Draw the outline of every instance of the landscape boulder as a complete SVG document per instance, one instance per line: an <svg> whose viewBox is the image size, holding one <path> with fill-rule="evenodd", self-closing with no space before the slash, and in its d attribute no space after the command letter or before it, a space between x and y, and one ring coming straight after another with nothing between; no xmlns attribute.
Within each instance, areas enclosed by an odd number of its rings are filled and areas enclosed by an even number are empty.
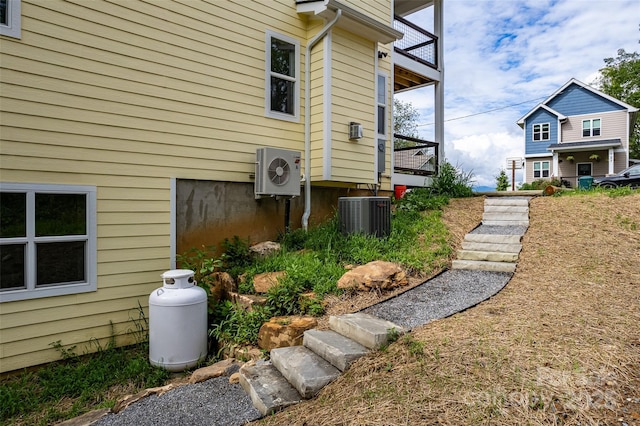
<svg viewBox="0 0 640 426"><path fill-rule="evenodd" d="M380 290L388 290L407 285L408 282L405 271L398 265L392 262L380 261L375 261L356 267L345 273L338 281L336 286L340 289L355 289L359 291L368 291L373 289Z"/></svg>
<svg viewBox="0 0 640 426"><path fill-rule="evenodd" d="M233 292L229 293L229 300L233 303L245 309L245 310L252 311L254 306L264 306L268 300L265 296L245 294L241 294Z"/></svg>
<svg viewBox="0 0 640 426"><path fill-rule="evenodd" d="M197 369L191 375L188 382L192 384L208 380L212 378L223 376L229 376L238 371L242 364L232 358L230 358L215 363L211 365Z"/></svg>
<svg viewBox="0 0 640 426"><path fill-rule="evenodd" d="M280 251L281 247L280 243L269 241L258 243L250 247L249 250L251 254L259 258L265 257L277 252Z"/></svg>
<svg viewBox="0 0 640 426"><path fill-rule="evenodd" d="M237 291L237 285L235 281L228 272L215 272L210 275L209 283L210 293L211 296L215 301L226 300L230 299L229 294Z"/></svg>
<svg viewBox="0 0 640 426"><path fill-rule="evenodd" d="M275 348L294 346L302 345L303 337L304 332L317 326L317 322L315 318L307 316L283 316L281 317L274 317L262 325L259 331L258 338L258 346L262 349L269 351Z"/></svg>
<svg viewBox="0 0 640 426"><path fill-rule="evenodd" d="M254 289L256 293L267 293L270 288L278 284L280 280L286 276L286 271L281 271L277 272L269 272L258 274L254 276Z"/></svg>

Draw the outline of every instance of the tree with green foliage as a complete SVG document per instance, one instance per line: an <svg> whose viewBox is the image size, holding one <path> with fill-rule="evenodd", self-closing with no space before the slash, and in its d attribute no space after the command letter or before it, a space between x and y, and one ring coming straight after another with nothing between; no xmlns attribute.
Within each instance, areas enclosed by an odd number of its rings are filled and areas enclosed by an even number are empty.
<svg viewBox="0 0 640 426"><path fill-rule="evenodd" d="M495 177L496 179L496 190L499 191L505 191L507 190L509 186L509 182L508 178L504 169L502 169L499 175Z"/></svg>
<svg viewBox="0 0 640 426"><path fill-rule="evenodd" d="M394 133L409 137L418 138L417 123L418 125L419 114L418 110L409 102L404 102L398 99L394 98L393 103L393 110L394 124L393 129ZM394 149L402 148L414 146L415 143L404 140L399 140L394 138Z"/></svg>
<svg viewBox="0 0 640 426"><path fill-rule="evenodd" d="M634 107L640 107L640 55L636 52L628 53L623 49L619 49L616 57L604 58L605 66L599 70L601 76L595 81L601 91ZM630 140L630 158L640 158L640 119L636 119L635 125Z"/></svg>

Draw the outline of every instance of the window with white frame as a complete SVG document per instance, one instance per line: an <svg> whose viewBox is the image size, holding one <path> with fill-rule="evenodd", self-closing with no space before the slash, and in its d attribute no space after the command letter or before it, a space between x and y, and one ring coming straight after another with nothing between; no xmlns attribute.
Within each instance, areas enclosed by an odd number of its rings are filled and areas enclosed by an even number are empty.
<svg viewBox="0 0 640 426"><path fill-rule="evenodd" d="M266 39L266 103L265 107L267 116L292 121L297 121L299 116L300 78L299 64L300 60L300 47L298 41L289 37L272 32L267 30Z"/></svg>
<svg viewBox="0 0 640 426"><path fill-rule="evenodd" d="M0 301L4 302L85 292L97 290L96 261L96 188L90 186L2 183L0 187Z"/></svg>
<svg viewBox="0 0 640 426"><path fill-rule="evenodd" d="M378 135L386 135L387 129L387 83L387 77L382 74L378 74L377 78L376 91L377 115L377 131Z"/></svg>
<svg viewBox="0 0 640 426"><path fill-rule="evenodd" d="M547 178L550 176L550 161L535 161L537 162L533 162L533 175L534 179Z"/></svg>
<svg viewBox="0 0 640 426"><path fill-rule="evenodd" d="M543 123L539 124L534 124L533 127L533 140L536 141L540 141L549 140L550 138L550 124L548 123Z"/></svg>
<svg viewBox="0 0 640 426"><path fill-rule="evenodd" d="M584 137L599 136L601 133L601 119L588 119L582 121L582 136Z"/></svg>
<svg viewBox="0 0 640 426"><path fill-rule="evenodd" d="M0 35L2 35L17 38L21 38L21 0L0 0Z"/></svg>

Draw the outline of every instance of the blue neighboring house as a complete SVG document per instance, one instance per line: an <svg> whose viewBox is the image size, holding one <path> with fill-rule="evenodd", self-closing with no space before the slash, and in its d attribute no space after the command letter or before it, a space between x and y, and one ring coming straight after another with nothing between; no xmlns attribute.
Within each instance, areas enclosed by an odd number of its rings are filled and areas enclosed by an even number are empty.
<svg viewBox="0 0 640 426"><path fill-rule="evenodd" d="M558 178L575 187L580 176L590 176L597 177L618 172L629 166L629 141L638 113L638 109L599 91L575 79L571 79L544 101L535 107L516 122L524 130L525 144L525 159L524 182L529 183L538 179Z"/></svg>

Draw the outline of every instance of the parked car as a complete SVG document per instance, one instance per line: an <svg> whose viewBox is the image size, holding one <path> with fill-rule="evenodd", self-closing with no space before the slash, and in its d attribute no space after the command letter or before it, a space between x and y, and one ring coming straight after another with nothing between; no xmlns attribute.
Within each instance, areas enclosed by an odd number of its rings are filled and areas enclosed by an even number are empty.
<svg viewBox="0 0 640 426"><path fill-rule="evenodd" d="M640 188L640 164L636 164L616 174L600 178L594 179L593 184L603 188L614 188L624 186L630 186L633 188Z"/></svg>

